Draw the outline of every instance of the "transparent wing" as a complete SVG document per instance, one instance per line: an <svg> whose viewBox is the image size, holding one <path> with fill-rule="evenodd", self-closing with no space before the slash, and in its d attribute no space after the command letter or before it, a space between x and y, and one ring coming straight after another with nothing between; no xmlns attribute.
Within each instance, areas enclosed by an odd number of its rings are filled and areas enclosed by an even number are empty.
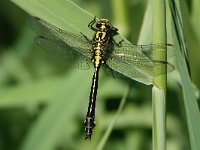
<svg viewBox="0 0 200 150"><path fill-rule="evenodd" d="M111 56L111 58L114 58L126 63L130 65L136 66L138 69L143 70L144 70L152 75L153 75L153 73L152 71L154 67L158 67L155 69L159 69L155 75L160 75L165 73L170 72L174 70L174 66L168 62L163 61L159 60L153 60L152 58L148 57L142 52L141 53L140 49L134 48L133 50L133 47L121 47L119 48L115 48ZM168 68L163 70L158 68L166 68L163 66L168 66L166 67Z"/></svg>
<svg viewBox="0 0 200 150"><path fill-rule="evenodd" d="M51 39L56 39L57 42L58 40L62 41L70 47L75 51L76 51L89 58L91 57L91 53L90 51L92 47L92 46L88 40L83 36L78 34L70 33L72 32L67 32L58 28L51 24L41 19L36 17L33 17L28 20L29 24L37 34L41 35L45 37L47 37Z"/></svg>
<svg viewBox="0 0 200 150"><path fill-rule="evenodd" d="M139 49L148 57L152 59L153 59L152 50L155 49L156 51L157 52L162 53L166 53L167 51L167 58L170 58L174 56L174 47L173 45L168 43L166 44L160 43L156 43L158 44L141 45L134 45L135 48Z"/></svg>
<svg viewBox="0 0 200 150"><path fill-rule="evenodd" d="M167 58L170 58L174 56L174 48L172 44L166 43L168 44L159 43L155 44L141 45L135 45L128 43L123 42L122 45L123 48L134 49L132 50L142 51L145 55L151 59L153 59L152 50L154 49L157 51L155 52L162 53L166 53L167 51Z"/></svg>
<svg viewBox="0 0 200 150"><path fill-rule="evenodd" d="M75 66L82 70L87 70L91 67L91 63L89 59L83 58L85 59L81 58L83 59L79 59L77 63L76 62Z"/></svg>
<svg viewBox="0 0 200 150"><path fill-rule="evenodd" d="M134 66L124 62L119 59L113 57L109 59L108 59L106 63L108 66L110 68L116 72L117 72L127 77L140 82L148 85L152 84L152 76L147 73L145 75L145 72L141 70L138 70L137 67Z"/></svg>
<svg viewBox="0 0 200 150"><path fill-rule="evenodd" d="M48 54L55 57L65 60L65 61L67 65L73 65L78 68L84 70L89 69L90 67L90 59L75 51L74 50L73 48L69 46L61 40L56 38L52 39L47 37L41 36L37 36L35 39L36 44L37 44Z"/></svg>
<svg viewBox="0 0 200 150"><path fill-rule="evenodd" d="M108 66L112 69L118 72L123 74L132 79L139 80L140 82L143 81L143 83L146 82L151 84L152 82L153 75L160 75L165 73L170 72L174 70L174 66L171 64L167 62L155 60L153 60L147 56L142 52L140 47L130 45L130 46L125 47L125 46L120 47L116 47L110 55L110 58L108 58L107 63ZM153 72L154 69L156 69L156 72ZM165 67L165 66L167 66L166 70Z"/></svg>

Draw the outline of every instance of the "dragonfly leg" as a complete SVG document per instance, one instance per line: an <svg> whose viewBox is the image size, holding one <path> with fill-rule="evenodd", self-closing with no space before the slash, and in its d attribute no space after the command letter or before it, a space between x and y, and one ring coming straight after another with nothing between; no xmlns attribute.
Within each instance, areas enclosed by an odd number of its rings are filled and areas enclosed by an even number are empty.
<svg viewBox="0 0 200 150"><path fill-rule="evenodd" d="M112 36L114 36L120 33L118 33L118 28L113 27L112 26L111 31Z"/></svg>
<svg viewBox="0 0 200 150"><path fill-rule="evenodd" d="M92 41L85 35L81 32L80 33L87 41L88 42L91 44L92 44Z"/></svg>
<svg viewBox="0 0 200 150"><path fill-rule="evenodd" d="M106 64L107 68L106 66L106 71L111 74L113 78L117 78L116 77L113 70Z"/></svg>
<svg viewBox="0 0 200 150"><path fill-rule="evenodd" d="M114 39L112 41L114 44L115 45L118 47L122 47L122 42L125 40L123 39L117 43Z"/></svg>
<svg viewBox="0 0 200 150"><path fill-rule="evenodd" d="M89 28L95 31L96 31L98 30L94 27L93 26L96 22L96 15L94 18L88 25Z"/></svg>

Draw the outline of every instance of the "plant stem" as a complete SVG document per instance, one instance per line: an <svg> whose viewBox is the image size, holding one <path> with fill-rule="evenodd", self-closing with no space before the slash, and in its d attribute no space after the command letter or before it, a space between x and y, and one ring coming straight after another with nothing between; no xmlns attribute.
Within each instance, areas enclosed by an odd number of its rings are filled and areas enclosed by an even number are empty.
<svg viewBox="0 0 200 150"><path fill-rule="evenodd" d="M154 80L153 78L154 85L152 91L152 97L153 117L153 150L165 150L166 148L166 132L165 134L166 126L166 90L167 78L167 74L164 74L157 76L159 69L161 69L165 72L167 70L166 66L161 67L158 65L156 65L160 63L155 63L154 72ZM166 39L167 41L166 34L166 15L165 0L152 0L152 4L153 34L152 32L153 38L153 43L159 43L166 44ZM159 49L155 48L157 49L153 49L153 59L156 60L163 61L167 61L167 53L165 49Z"/></svg>

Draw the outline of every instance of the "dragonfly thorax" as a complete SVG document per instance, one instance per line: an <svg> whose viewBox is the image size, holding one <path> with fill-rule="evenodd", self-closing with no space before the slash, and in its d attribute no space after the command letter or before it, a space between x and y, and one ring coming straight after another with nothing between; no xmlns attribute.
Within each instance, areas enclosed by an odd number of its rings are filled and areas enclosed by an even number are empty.
<svg viewBox="0 0 200 150"><path fill-rule="evenodd" d="M95 34L95 35L92 41L92 47L93 45L92 52L92 60L94 63L94 67L97 67L103 63L104 63L108 45L110 38L110 34L108 32L104 31L97 31Z"/></svg>

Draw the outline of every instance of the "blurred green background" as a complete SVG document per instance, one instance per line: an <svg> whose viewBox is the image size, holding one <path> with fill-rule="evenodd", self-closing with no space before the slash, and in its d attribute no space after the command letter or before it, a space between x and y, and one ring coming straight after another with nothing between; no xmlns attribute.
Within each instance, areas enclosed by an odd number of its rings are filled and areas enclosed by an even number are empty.
<svg viewBox="0 0 200 150"><path fill-rule="evenodd" d="M91 141L84 141L84 125L83 123L87 109L88 100L93 69L87 70L78 70L67 66L65 61L48 55L36 45L34 43L35 34L26 24L29 15L10 1L2 0L0 2L0 150L18 150L22 149L27 150L64 150L95 149L109 124L115 115L126 88L129 85L130 81L114 78L104 70L101 70L96 111L96 127ZM131 80L131 90L129 95L126 100L124 108L118 119L106 144L104 149L112 150L148 150L152 149L152 119L151 86L146 86ZM120 33L133 43L137 43L140 29L147 4L146 0L103 0L99 1L95 0L86 0L82 1L74 0L76 4L94 14L100 18L107 18L111 20L115 26L119 28ZM190 145L182 91L178 82L176 82L176 72L169 75L167 107L167 149L172 150L191 150ZM185 37L188 44L189 52L189 58L192 80L198 88L200 85L200 66L199 62L200 54L200 39L198 26L199 21L197 9L194 9L194 1L186 0L181 2L183 16ZM196 92L198 98L198 90Z"/></svg>

